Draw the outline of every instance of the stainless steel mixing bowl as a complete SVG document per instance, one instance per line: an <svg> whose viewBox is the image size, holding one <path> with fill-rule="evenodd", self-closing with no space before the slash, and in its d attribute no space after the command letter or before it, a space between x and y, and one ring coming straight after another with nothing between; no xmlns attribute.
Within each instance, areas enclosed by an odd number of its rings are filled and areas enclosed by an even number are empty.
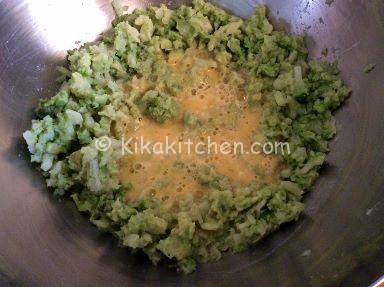
<svg viewBox="0 0 384 287"><path fill-rule="evenodd" d="M263 2L269 6L270 15L277 27L297 33L306 32L311 57L319 58L324 47L329 47L328 60L338 60L343 77L355 92L336 116L339 133L332 143L328 161L314 189L305 198L307 206L305 213L297 223L289 224L247 252L236 255L225 255L221 261L200 266L197 272L187 276L170 271L166 266L152 267L142 255L132 255L128 250L119 248L112 236L101 233L89 223L87 217L79 214L69 200L56 201L46 189L42 176L31 167L25 145L21 137L22 132L29 127L33 112L39 98L53 95L57 89L55 66L65 64L65 51L97 37L99 33L108 29L114 14L108 0L0 0L0 229L0 286L367 286L384 273L384 119L384 2L380 0L337 0L329 6L322 0L236 0L215 1L221 6L243 17L249 16L257 3ZM126 0L131 8L147 6L150 2L139 0ZM369 74L363 74L363 67L370 63L377 63L376 69ZM151 1L156 4L166 2L171 6L183 1Z"/></svg>

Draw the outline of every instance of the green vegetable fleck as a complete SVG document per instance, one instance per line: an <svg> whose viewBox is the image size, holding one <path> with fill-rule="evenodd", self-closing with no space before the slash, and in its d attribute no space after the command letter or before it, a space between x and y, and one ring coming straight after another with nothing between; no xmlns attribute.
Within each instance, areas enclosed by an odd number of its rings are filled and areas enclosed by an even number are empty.
<svg viewBox="0 0 384 287"><path fill-rule="evenodd" d="M365 74L366 73L367 74L371 72L375 69L376 65L377 64L371 64L373 63L366 65L363 70Z"/></svg>
<svg viewBox="0 0 384 287"><path fill-rule="evenodd" d="M159 123L163 123L167 121L176 117L179 113L179 109L178 105L175 100L168 95L161 92L151 90L146 92L142 98L138 102L139 106L143 109L144 113Z"/></svg>

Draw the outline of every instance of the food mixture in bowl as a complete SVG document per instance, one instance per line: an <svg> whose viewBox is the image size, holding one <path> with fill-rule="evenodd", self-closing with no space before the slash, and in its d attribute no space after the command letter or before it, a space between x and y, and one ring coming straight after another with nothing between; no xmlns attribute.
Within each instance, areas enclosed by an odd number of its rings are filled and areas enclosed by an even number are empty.
<svg viewBox="0 0 384 287"><path fill-rule="evenodd" d="M68 52L69 68L61 68L63 84L55 96L41 102L37 111L38 119L32 121L32 129L23 133L34 162L39 163L48 185L57 196L71 196L80 211L88 213L92 224L117 236L123 245L146 253L154 264L166 258L173 260L184 273L195 271L197 262L217 261L224 251L238 252L244 250L286 222L296 220L303 209L302 196L314 182L325 159L329 142L335 134L335 125L331 114L348 96L350 91L339 78L336 64L309 60L303 37L275 31L267 18L265 6L257 7L254 15L245 21L203 0L195 0L192 7L184 6L172 10L163 5L135 11L131 14L119 13L113 23L113 29L98 42L86 44L79 49Z"/></svg>
<svg viewBox="0 0 384 287"><path fill-rule="evenodd" d="M133 200L141 199L149 195L154 198L166 200L166 197L173 200L181 196L206 197L211 189L200 181L197 175L205 169L209 168L233 182L242 185L247 185L252 183L269 184L278 181L278 168L279 158L250 152L253 138L262 134L263 108L258 104L249 104L245 90L247 74L227 67L216 61L206 49L189 48L184 51L171 52L166 56L161 54L155 65L161 75L139 78L135 77L127 86L128 93L140 93L138 105L147 97L153 95L164 95L172 100L175 112L174 118L167 120L162 118L157 120L144 112L137 121L125 122L124 138L130 145L131 155L122 158L120 168L120 179L133 184L127 195L128 199ZM151 153L134 151L134 143L140 144L142 139L152 143L174 143L175 149L167 152L158 145L158 153L154 145ZM173 94L163 81L168 77L174 78L177 90ZM224 142L228 142L228 151L219 152L219 145ZM236 142L243 145L242 150L233 150ZM188 150L187 138L192 143ZM211 149L208 151L208 139L211 143ZM193 144L201 143L198 150ZM206 150L201 145L206 143ZM215 151L214 142L218 146Z"/></svg>

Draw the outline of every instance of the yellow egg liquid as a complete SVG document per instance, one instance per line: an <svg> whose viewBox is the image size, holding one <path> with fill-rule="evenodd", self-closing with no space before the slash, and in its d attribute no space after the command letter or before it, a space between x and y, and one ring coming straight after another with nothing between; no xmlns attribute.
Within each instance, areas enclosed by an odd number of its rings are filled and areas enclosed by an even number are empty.
<svg viewBox="0 0 384 287"><path fill-rule="evenodd" d="M196 168L206 165L212 166L217 173L226 176L232 181L241 184L248 184L255 182L262 184L271 184L277 181L280 162L277 156L251 152L252 135L262 132L263 110L261 106L249 107L244 89L243 74L237 71L237 77L229 76L232 71L217 64L210 56L208 52L196 49L188 49L182 57L175 57L167 60L167 65L182 79L183 87L182 91L175 99L180 107L180 117L160 124L146 117L140 118L138 126L127 125L124 135L125 139L131 138L138 142L142 139L146 142L157 143L176 142L176 154L149 154L140 152L124 156L121 162L119 178L132 184L132 189L127 194L127 200L137 200L148 196L160 199L175 199L181 196L190 195L197 197L206 196L209 192L209 188L201 184L196 176ZM134 80L131 84L136 91L144 92L154 84L147 79L142 78ZM183 118L186 112L191 113L201 121L202 125L193 129L186 126ZM208 140L217 145L212 145L209 154L206 146L199 149L199 153L195 153L195 145L199 142L207 144ZM224 152L220 152L220 145L223 141L231 144ZM188 139L195 144L190 149L183 143ZM200 152L205 149L205 153Z"/></svg>

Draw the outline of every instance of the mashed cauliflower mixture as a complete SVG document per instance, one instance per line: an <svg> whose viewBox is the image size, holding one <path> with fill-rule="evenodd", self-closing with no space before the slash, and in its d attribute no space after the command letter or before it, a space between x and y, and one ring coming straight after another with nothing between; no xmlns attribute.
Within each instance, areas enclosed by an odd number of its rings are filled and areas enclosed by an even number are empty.
<svg viewBox="0 0 384 287"><path fill-rule="evenodd" d="M124 246L145 252L154 264L167 258L176 263L179 270L188 273L194 271L197 263L220 259L222 251L241 252L286 222L296 220L303 209L302 197L315 180L328 152L328 144L336 132L332 113L348 96L350 91L339 78L336 64L309 60L303 37L275 31L266 16L266 7L259 6L252 17L244 21L203 0L194 0L192 7L182 5L174 11L163 5L120 15L113 22L113 29L98 42L86 44L79 49L68 52L69 69L63 69L63 83L58 93L48 100L42 100L37 111L38 119L33 120L31 129L24 134L33 162L38 163L50 187L57 196L71 196L80 211L89 214L91 222L102 230L114 234ZM289 144L289 154L276 149L273 154L251 153L197 153L184 150L174 154L122 153L122 142L128 138L137 139L142 138L150 142L182 142L189 139L195 142L210 140L214 142L241 142L247 152L254 142L285 142ZM108 139L109 148L101 150L98 145L101 139Z"/></svg>

